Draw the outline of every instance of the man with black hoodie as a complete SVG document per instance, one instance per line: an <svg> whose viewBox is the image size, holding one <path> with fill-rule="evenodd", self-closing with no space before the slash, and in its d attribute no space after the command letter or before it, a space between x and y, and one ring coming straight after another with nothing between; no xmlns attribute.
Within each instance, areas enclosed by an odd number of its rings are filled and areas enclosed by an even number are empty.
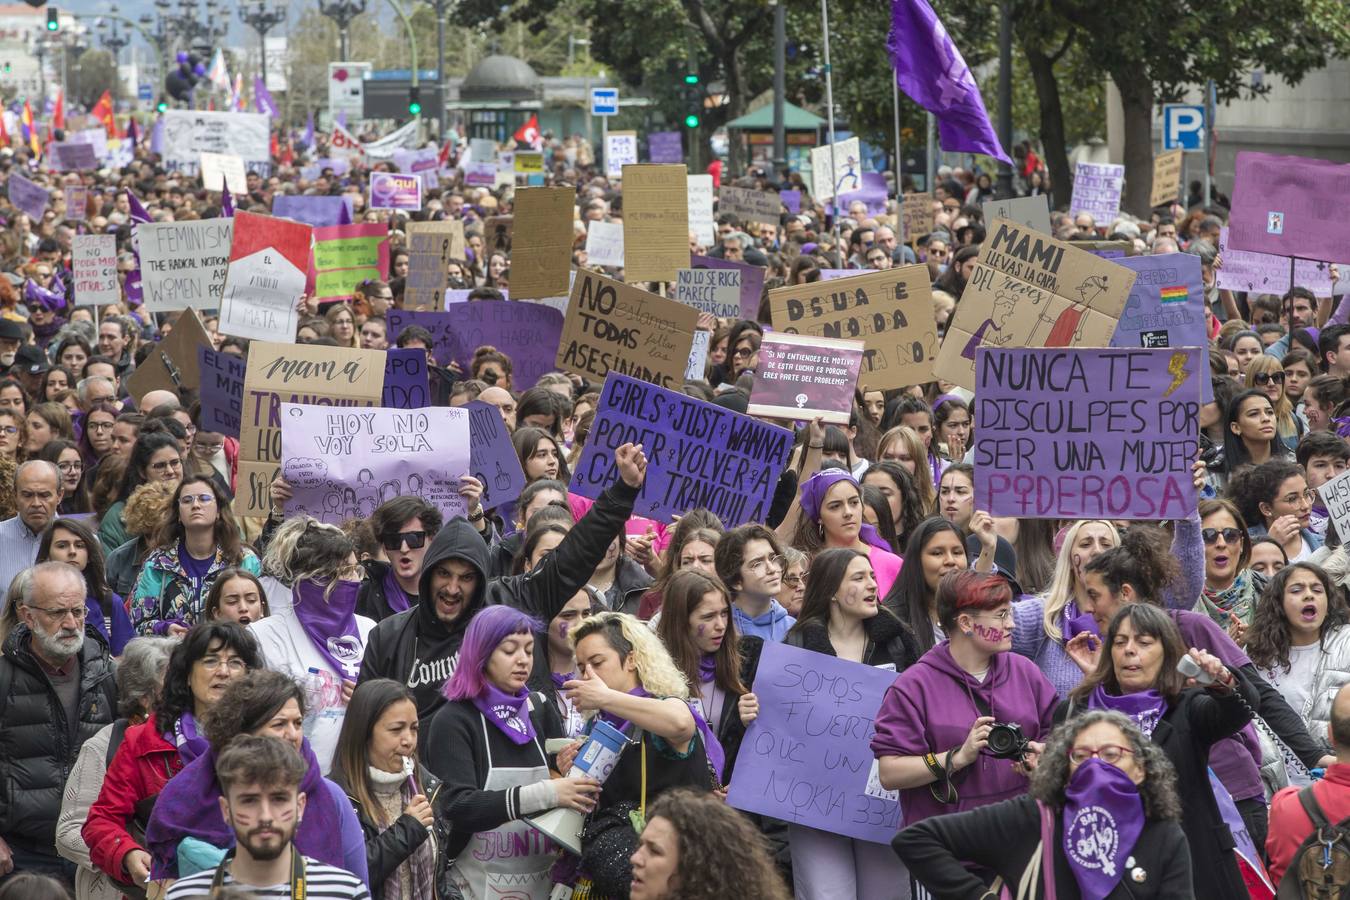
<svg viewBox="0 0 1350 900"><path fill-rule="evenodd" d="M647 461L640 445L624 444L614 452L619 476L555 549L532 572L488 580L487 546L472 525L462 518L451 519L434 538L423 561L417 606L382 620L369 634L358 683L377 678L391 678L407 685L415 697L420 721L425 725L444 702L441 689L454 671L463 637L472 615L489 604L508 604L549 623L586 583L614 538L622 533L645 477Z"/></svg>

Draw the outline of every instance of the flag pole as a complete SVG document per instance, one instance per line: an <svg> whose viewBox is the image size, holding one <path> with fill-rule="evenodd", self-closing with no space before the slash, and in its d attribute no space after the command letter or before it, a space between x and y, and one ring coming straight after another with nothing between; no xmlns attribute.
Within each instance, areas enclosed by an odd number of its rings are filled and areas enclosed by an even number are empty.
<svg viewBox="0 0 1350 900"><path fill-rule="evenodd" d="M831 192L830 202L833 207L833 236L836 249L840 254L840 265L844 265L843 249L840 245L840 229L838 201L838 185L834 183L834 175L836 171L835 150L835 127L833 111L832 84L832 74L830 53L828 0L821 0L821 10L823 30L823 52L826 98L827 124L829 140L829 148Z"/></svg>

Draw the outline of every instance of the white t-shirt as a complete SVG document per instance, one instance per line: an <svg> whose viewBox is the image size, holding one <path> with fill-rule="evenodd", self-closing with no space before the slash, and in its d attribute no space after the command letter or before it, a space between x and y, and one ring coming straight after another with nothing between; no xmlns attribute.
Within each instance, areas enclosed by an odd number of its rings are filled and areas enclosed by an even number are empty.
<svg viewBox="0 0 1350 900"><path fill-rule="evenodd" d="M342 869L324 864L305 856L305 884L307 900L370 900L370 892L358 877ZM166 894L166 900L193 900L209 895L215 873L215 869L208 869L176 881ZM251 896L263 900L291 900L292 893L289 881L277 885L261 886L246 886ZM222 885L236 884L228 869L222 880Z"/></svg>
<svg viewBox="0 0 1350 900"><path fill-rule="evenodd" d="M1301 715L1311 692L1314 687L1313 682L1322 650L1320 642L1304 646L1292 646L1289 650L1290 671L1286 672L1283 666L1278 664L1263 673L1269 682L1277 688L1291 708Z"/></svg>

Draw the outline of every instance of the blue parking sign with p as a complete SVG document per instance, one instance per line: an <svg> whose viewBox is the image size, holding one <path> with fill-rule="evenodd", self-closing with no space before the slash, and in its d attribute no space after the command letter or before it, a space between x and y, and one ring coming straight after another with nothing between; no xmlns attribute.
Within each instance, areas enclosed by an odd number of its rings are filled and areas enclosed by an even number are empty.
<svg viewBox="0 0 1350 900"><path fill-rule="evenodd" d="M1205 110L1202 105L1166 104L1163 108L1163 150L1204 150Z"/></svg>

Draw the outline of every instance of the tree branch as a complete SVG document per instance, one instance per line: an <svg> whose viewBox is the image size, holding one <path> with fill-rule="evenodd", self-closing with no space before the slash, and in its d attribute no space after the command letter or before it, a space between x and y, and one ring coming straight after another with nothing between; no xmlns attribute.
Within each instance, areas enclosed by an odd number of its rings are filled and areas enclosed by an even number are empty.
<svg viewBox="0 0 1350 900"><path fill-rule="evenodd" d="M1071 47L1077 35L1076 30L1072 25L1067 30L1064 40L1059 49L1048 57L1049 61L1053 65L1058 63Z"/></svg>

